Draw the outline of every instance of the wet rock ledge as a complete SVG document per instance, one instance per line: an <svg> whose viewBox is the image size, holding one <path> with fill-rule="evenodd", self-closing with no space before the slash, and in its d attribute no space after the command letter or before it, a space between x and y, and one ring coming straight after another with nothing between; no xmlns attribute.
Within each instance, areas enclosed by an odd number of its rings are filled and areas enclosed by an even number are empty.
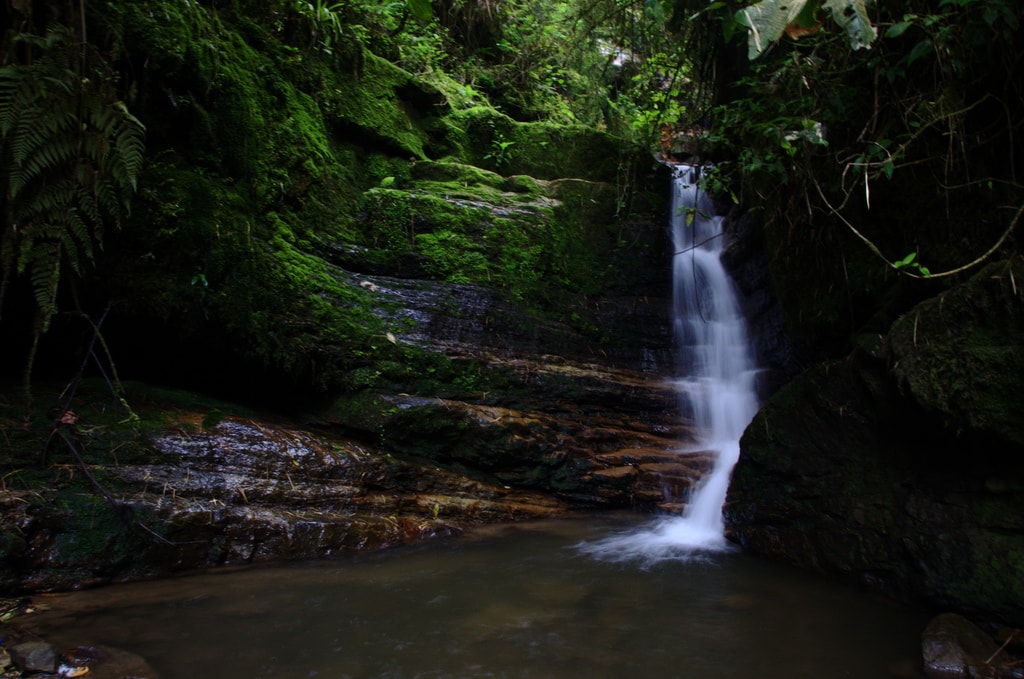
<svg viewBox="0 0 1024 679"><path fill-rule="evenodd" d="M394 393L373 396L388 405L386 418L373 425L384 432L377 440L350 427L329 407L300 421L270 418L191 395L131 384L128 399L135 410L125 410L98 384L83 392L72 411L53 412L45 458L37 427L9 427L6 433L17 452L0 493L0 586L8 593L59 591L215 566L318 558L455 534L472 525L550 517L599 508L682 510L681 498L711 462L705 452L676 453L686 430L673 407L678 394L660 376L549 357L503 366L533 386L532 401L499 403Z"/></svg>
<svg viewBox="0 0 1024 679"><path fill-rule="evenodd" d="M416 363L355 369L338 397L270 416L192 393L132 383L121 402L102 381L85 385L74 400L26 425L14 397L0 398L0 420L14 449L0 493L0 592L29 592L63 590L213 566L323 557L449 535L474 524L526 520L595 509L682 510L682 499L711 462L704 451L679 452L693 436L680 414L677 387L670 382L671 347L665 299L628 295L589 301L593 323L607 332L606 342L594 344L561 318L531 315L484 289L462 284L421 282L363 274L380 301L380 313L408 317L403 331L381 341L397 355L416 357Z"/></svg>
<svg viewBox="0 0 1024 679"><path fill-rule="evenodd" d="M572 511L568 503L540 494L466 477L427 463L417 464L328 433L315 434L289 425L233 415L205 428L202 413L177 412L177 426L162 428L139 442L109 452L123 459L83 464L61 463L13 476L28 483L45 474L50 486L22 490L9 483L0 493L4 537L3 584L12 592L63 590L190 569L260 561L320 558L347 551L377 549L413 540L453 534L472 524L554 516Z"/></svg>

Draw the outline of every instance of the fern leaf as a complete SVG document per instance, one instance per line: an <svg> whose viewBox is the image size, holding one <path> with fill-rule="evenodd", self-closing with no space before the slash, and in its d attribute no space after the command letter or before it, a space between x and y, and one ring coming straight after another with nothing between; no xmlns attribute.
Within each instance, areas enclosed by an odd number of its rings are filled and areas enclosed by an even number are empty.
<svg viewBox="0 0 1024 679"><path fill-rule="evenodd" d="M43 226L54 222L59 223L62 214L67 211L73 203L74 193L74 182L67 180L46 184L33 194L31 201L19 206L18 215L21 221L29 229L33 223L40 223L39 230L52 227Z"/></svg>
<svg viewBox="0 0 1024 679"><path fill-rule="evenodd" d="M26 276L41 320L35 340L45 331L57 309L57 295L62 269L69 267L79 276L101 246L105 225L119 226L128 209L143 164L145 128L113 94L109 72L100 55L87 66L98 70L85 79L78 76L88 47L74 42L74 31L56 24L43 37L20 33L12 39L25 48L11 53L32 53L33 63L0 66L0 184L7 184L3 199L8 225L0 235L0 303L13 276Z"/></svg>
<svg viewBox="0 0 1024 679"><path fill-rule="evenodd" d="M76 151L73 140L65 136L55 138L51 138L51 143L42 144L21 163L20 169L26 182L33 181L48 174L70 166L76 155Z"/></svg>
<svg viewBox="0 0 1024 679"><path fill-rule="evenodd" d="M127 212L127 204L129 201L123 191L119 191L117 187L111 182L107 181L102 181L97 183L95 190L95 196L97 208L107 215L116 228L120 227L122 211Z"/></svg>
<svg viewBox="0 0 1024 679"><path fill-rule="evenodd" d="M65 228L59 230L59 239L65 250L65 257L76 274L81 274L81 259L79 255L80 249L86 260L92 261L93 257L92 238L88 226L81 218L77 210L72 210L67 214Z"/></svg>
<svg viewBox="0 0 1024 679"><path fill-rule="evenodd" d="M77 187L74 203L85 215L97 229L103 223L103 217L94 192L96 187L90 187L94 191L88 191L84 185Z"/></svg>
<svg viewBox="0 0 1024 679"><path fill-rule="evenodd" d="M56 243L45 243L34 248L30 276L33 294L42 322L41 332L45 333L53 316L57 313L56 297L58 288L61 264L61 249Z"/></svg>
<svg viewBox="0 0 1024 679"><path fill-rule="evenodd" d="M115 145L120 165L124 168L129 184L133 190L136 186L136 180L141 171L144 158L145 149L144 136L146 127L125 109L115 133Z"/></svg>
<svg viewBox="0 0 1024 679"><path fill-rule="evenodd" d="M18 69L9 66L0 69L0 138L5 138L14 124L19 112L18 99L17 94L21 88L22 77Z"/></svg>

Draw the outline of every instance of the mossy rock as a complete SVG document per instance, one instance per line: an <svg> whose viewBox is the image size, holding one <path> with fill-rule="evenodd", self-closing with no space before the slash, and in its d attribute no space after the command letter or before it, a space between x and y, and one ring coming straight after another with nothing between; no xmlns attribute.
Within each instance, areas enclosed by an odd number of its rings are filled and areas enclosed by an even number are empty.
<svg viewBox="0 0 1024 679"><path fill-rule="evenodd" d="M1016 259L989 265L973 276L968 282L916 307L894 324L889 340L894 360L894 373L906 390L924 406L942 414L951 429L971 428L1024 447L1024 331L1024 297L1017 281L1024 280L1024 264Z"/></svg>
<svg viewBox="0 0 1024 679"><path fill-rule="evenodd" d="M1018 569L1024 541L1024 448L1016 440L1019 424L1007 413L1020 411L1020 303L1004 265L993 265L964 285L922 305L896 323L888 340L889 349L875 344L844 359L812 367L770 398L745 432L725 511L731 536L751 551L829 573L838 573L907 600L1015 625L1024 624L1024 597Z"/></svg>
<svg viewBox="0 0 1024 679"><path fill-rule="evenodd" d="M540 122L530 123L518 122L492 108L479 106L450 113L445 119L451 146L458 156L472 164L505 175L526 175L539 179L552 179L565 177L614 182L622 168L632 157L633 150L628 145L606 133L583 126L571 126Z"/></svg>
<svg viewBox="0 0 1024 679"><path fill-rule="evenodd" d="M621 237L624 224L618 216L621 198L614 184L578 179L543 181L524 175L504 176L453 161L433 162L416 162L407 180L364 192L362 216L365 240L373 245L379 263L389 265L395 274L404 274L403 265L412 253L428 276L449 282L482 284L504 290L511 299L542 307L549 299L614 290L626 279L636 274L635 270L618 268L615 261L628 247Z"/></svg>
<svg viewBox="0 0 1024 679"><path fill-rule="evenodd" d="M327 394L346 389L348 374L378 361L377 341L389 333L381 300L360 287L359 275L392 275L472 284L493 289L531 312L557 314L610 281L616 285L644 268L617 266L626 250L620 206L627 189L615 190L620 153L633 150L612 136L580 126L519 123L487 106L452 112L442 92L347 38L329 54L296 42L297 25L253 18L273 16L288 3L232 4L216 9L158 0L146 5L111 5L103 24L125 39L126 61L139 66L130 106L147 127L147 162L127 229L108 236L96 275L81 294L94 310L111 298L119 301L105 329L126 373L168 379L181 386L195 386L218 369L242 393L264 381L303 393ZM508 135L514 157L488 157L500 135ZM550 181L561 176L582 178L577 185ZM166 357L154 369L154 354Z"/></svg>
<svg viewBox="0 0 1024 679"><path fill-rule="evenodd" d="M327 101L327 112L341 138L367 146L374 146L398 154L424 160L436 126L435 118L444 111L445 99L438 91L398 67L364 49L356 74L351 79L338 79L333 95Z"/></svg>
<svg viewBox="0 0 1024 679"><path fill-rule="evenodd" d="M453 158L446 158L436 161L419 162L412 164L410 171L410 178L420 184L431 182L453 186L466 186L487 187L500 190L506 179L500 174L474 165L470 165Z"/></svg>

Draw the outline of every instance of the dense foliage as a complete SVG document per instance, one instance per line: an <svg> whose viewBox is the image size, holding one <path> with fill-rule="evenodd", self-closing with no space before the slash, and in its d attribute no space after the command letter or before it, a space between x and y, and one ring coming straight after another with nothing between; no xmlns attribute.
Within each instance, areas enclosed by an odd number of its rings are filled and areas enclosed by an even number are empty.
<svg viewBox="0 0 1024 679"><path fill-rule="evenodd" d="M1021 552L1017 542L1020 476L1005 473L1020 441L1020 222L1024 198L1017 167L1024 116L1020 0L434 0L13 0L0 6L0 356L0 378L51 378L49 410L28 408L0 389L3 485L24 492L7 506L64 525L70 563L117 558L116 572L136 550L111 528L119 522L142 526L99 467L154 459L146 428L213 428L235 406L217 404L189 422L146 407L149 398L179 412L178 399L148 388L122 392L117 374L309 415L375 449L489 473L503 465L502 483L570 492L581 474L623 498L634 465L603 477L566 449L602 449L592 429L617 438L587 401L605 382L568 364L543 376L528 356L612 366L642 341L669 346L667 324L644 329L638 308L655 318L668 273L660 161L702 160L706 188L755 218L740 220L770 257L772 279L803 361L846 354L871 370L808 370L810 400L774 400L793 420L792 430L759 425L771 446L799 444L810 460L783 466L797 480L835 478L851 485L805 507L808 516L846 520L876 513L888 539L889 508L865 502L859 484L888 455L914 463L883 483L884 500L945 454L951 476L979 480L1004 497L983 507L1000 561L977 549L985 567L958 598L1005 576ZM0 554L12 579L31 542L15 512L0 529ZM477 324L464 337L417 331L436 320ZM497 424L507 410L524 434L476 426L480 412ZM791 497L793 484L757 474L750 484ZM656 402L620 415L656 432L645 412L669 410ZM953 539L922 544L962 545L961 521L941 516ZM925 571L950 579L941 555L920 560ZM866 456L835 472L862 434ZM834 511L833 496L850 498L850 509ZM818 532L839 545L835 523ZM933 514L895 504L895 514ZM564 409L575 425L546 417ZM80 386L85 371L105 379ZM661 365L644 355L641 371Z"/></svg>
<svg viewBox="0 0 1024 679"><path fill-rule="evenodd" d="M638 189L634 148L713 161L708 187L760 213L773 261L774 277L798 339L832 352L951 276L1014 244L1021 202L1014 161L1021 114L1020 8L1009 0L876 3L865 0L626 2L418 1L95 2L22 2L5 7L4 67L4 281L0 302L25 316L22 299L35 298L34 340L13 345L28 356L58 309L79 304L65 272L81 275L102 243L103 227L122 224L137 179L130 227L103 262L91 289L94 318L108 297L123 299L123 309L215 346L243 346L251 357L315 382L326 364L361 364L384 332L364 290L337 276L334 265L473 283L497 284L511 298L543 309L562 294L593 292L584 260L617 244L602 235L589 243L579 240L575 216L554 212L555 232L529 235L518 225L499 222L501 238L487 237L491 216L452 213L436 192L507 192L502 178L527 174L542 181L564 176L615 181L616 220L625 216ZM42 68L63 69L50 83L80 71L83 78L48 90L79 106L53 128L67 147L71 120L94 120L72 157L38 136L30 145L16 137L31 119L12 86ZM25 189L24 174L76 177L75 199L39 201ZM515 190L535 210L543 187L521 181ZM67 222L24 216L41 204L66 216ZM142 123L145 127L145 166L140 168ZM896 281L928 278L914 289ZM113 281L131 281L131 295Z"/></svg>
<svg viewBox="0 0 1024 679"><path fill-rule="evenodd" d="M563 264L574 261L568 234L527 235L517 223L501 223L501 239L483 239L481 215L457 214L441 200L413 195L433 190L496 193L502 182L468 168L537 177L620 178L611 200L623 217L632 199L630 146L646 136L634 121L653 91L638 76L641 48L666 50L666 38L652 42L659 17L638 6L470 2L451 4L299 1L199 3L165 0L154 2L15 3L4 8L1 179L4 187L3 284L0 295L10 354L27 356L26 380L41 336L59 311L60 332L85 333L72 319L98 318L108 299L119 300L111 319L133 318L228 352L238 351L303 381L334 381L321 372L361 365L384 332L370 296L334 265L389 272L417 271L451 281L497 283L514 299L542 305L553 295L589 288L592 282ZM410 171L427 160L450 162L449 169ZM541 186L523 181L512 192L541 195ZM130 226L104 245L104 227ZM607 245L603 239L578 247L579 254ZM24 320L34 304L38 318L27 332ZM552 217L574 230L575 216ZM431 224L416 231L409 220Z"/></svg>
<svg viewBox="0 0 1024 679"><path fill-rule="evenodd" d="M118 97L111 71L84 41L61 24L55 24L41 37L26 33L14 35L10 48L15 57L0 69L0 161L5 187L0 204L5 226L0 235L0 306L13 277L27 277L36 306L31 349L26 360L26 382L30 373L38 341L57 312L57 299L62 268L81 275L85 265L92 262L106 223L118 227L127 213L143 159L143 127Z"/></svg>
<svg viewBox="0 0 1024 679"><path fill-rule="evenodd" d="M765 0L750 8L715 1L709 11L733 42L719 52L720 75L725 81L704 140L718 164L711 184L740 194L748 206L760 212L773 253L774 275L791 316L791 331L808 346L842 348L851 334L879 331L912 300L935 291L945 277L967 272L998 253L1003 257L1016 253L1024 192L1018 177L1024 109L1021 5L1013 1L943 0L939 2L780 2ZM772 16L754 17L753 8L785 15L766 36ZM871 24L837 21L837 9L868 19Z"/></svg>

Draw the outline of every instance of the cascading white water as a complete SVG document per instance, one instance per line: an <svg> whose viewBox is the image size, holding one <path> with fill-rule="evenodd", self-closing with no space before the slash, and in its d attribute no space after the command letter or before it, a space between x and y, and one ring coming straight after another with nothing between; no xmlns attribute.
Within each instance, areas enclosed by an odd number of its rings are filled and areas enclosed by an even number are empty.
<svg viewBox="0 0 1024 679"><path fill-rule="evenodd" d="M675 248L673 263L673 317L680 358L682 397L690 406L701 447L718 452L715 466L693 495L678 529L682 538L692 540L694 546L711 546L725 538L722 511L731 471L739 456L739 439L756 412L755 373L746 327L734 286L721 261L723 246L722 217L715 215L711 201L697 186L699 168L678 165L675 171L672 222L673 241Z"/></svg>
<svg viewBox="0 0 1024 679"><path fill-rule="evenodd" d="M622 535L583 546L583 550L603 558L658 560L665 558L683 558L696 552L726 549L722 511L731 472L739 456L739 439L757 410L755 371L746 326L733 284L722 264L722 218L714 213L712 202L698 187L700 168L680 165L674 169L671 225L675 250L673 261L673 324L678 353L677 364L681 374L675 381L679 388L681 409L691 417L698 437L693 449L714 451L716 463L691 496L683 516L663 519L654 526L639 533Z"/></svg>

